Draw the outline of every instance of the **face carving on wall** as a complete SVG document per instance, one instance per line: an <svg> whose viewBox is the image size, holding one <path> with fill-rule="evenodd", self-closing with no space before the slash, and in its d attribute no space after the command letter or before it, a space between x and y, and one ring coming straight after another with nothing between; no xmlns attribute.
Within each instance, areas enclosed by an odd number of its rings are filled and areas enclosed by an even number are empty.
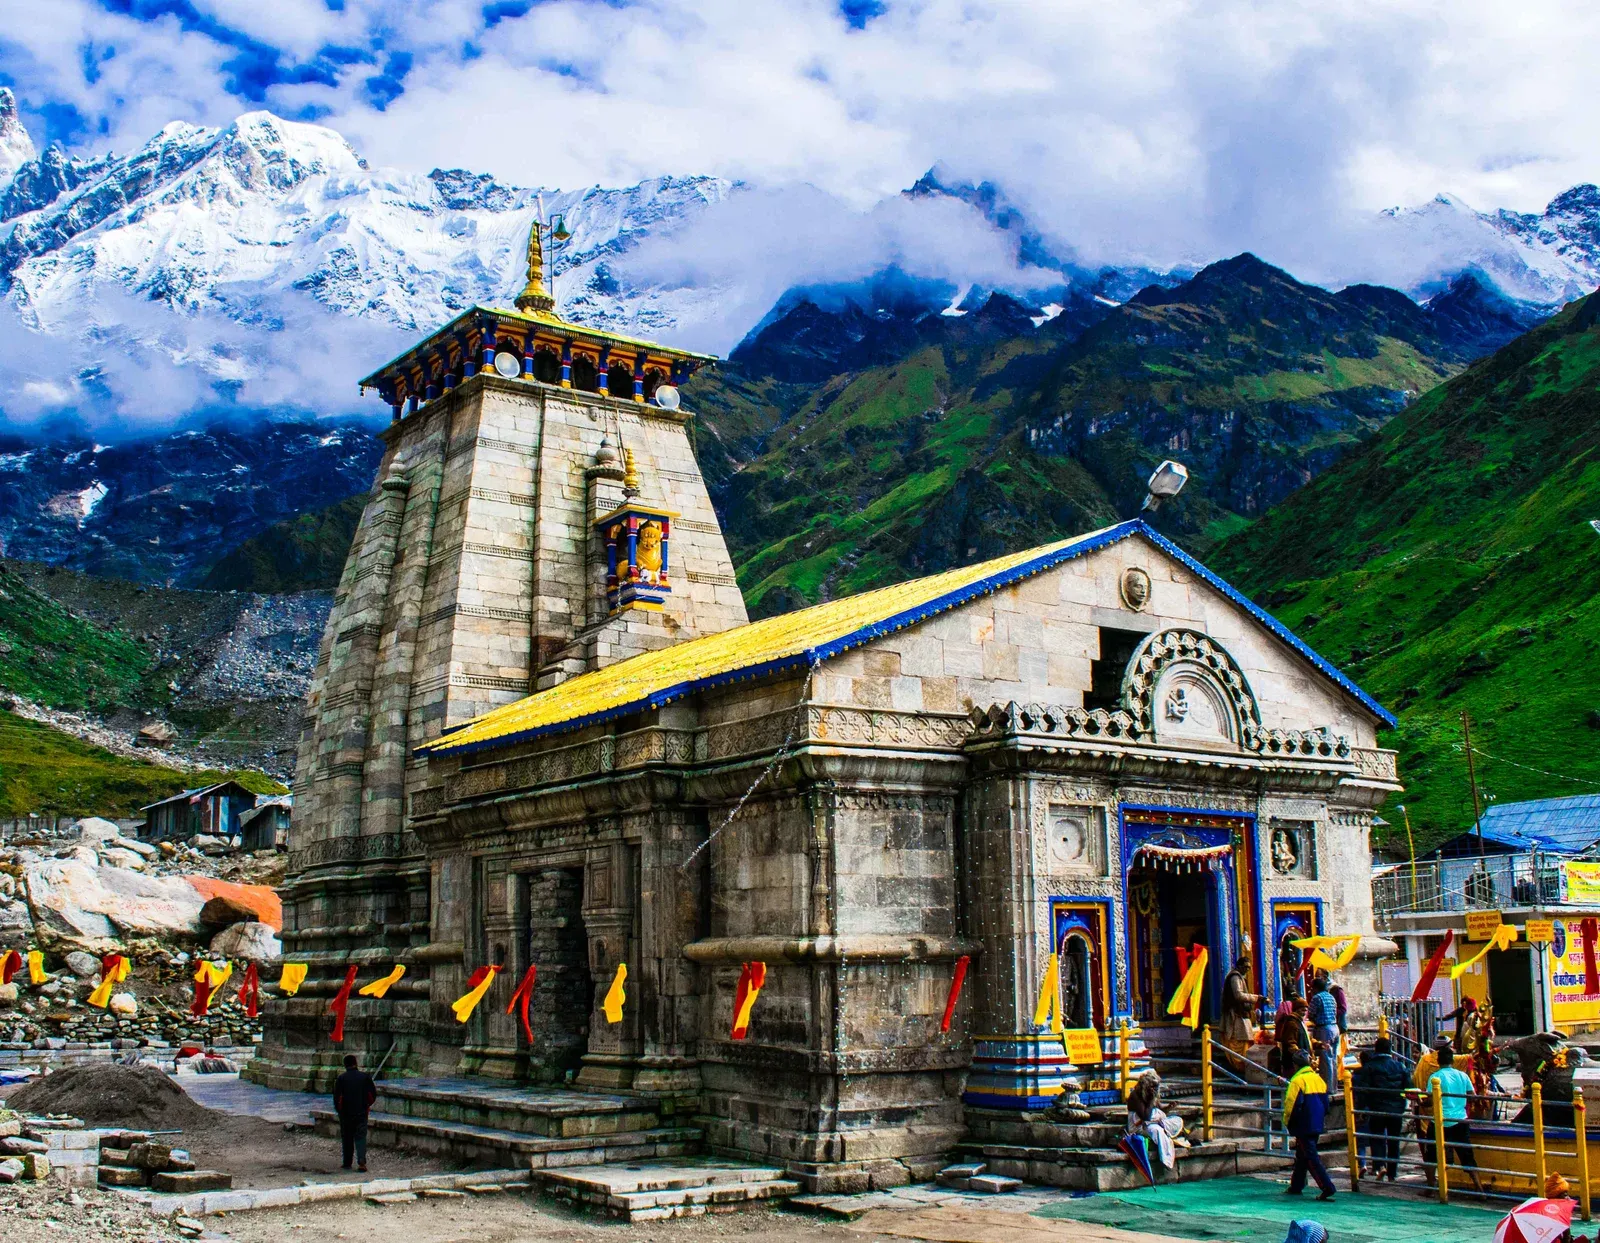
<svg viewBox="0 0 1600 1243"><path fill-rule="evenodd" d="M1124 571L1120 581L1120 592L1125 605L1133 611L1142 611L1149 601L1151 593L1151 581L1147 572L1138 567L1130 567Z"/></svg>

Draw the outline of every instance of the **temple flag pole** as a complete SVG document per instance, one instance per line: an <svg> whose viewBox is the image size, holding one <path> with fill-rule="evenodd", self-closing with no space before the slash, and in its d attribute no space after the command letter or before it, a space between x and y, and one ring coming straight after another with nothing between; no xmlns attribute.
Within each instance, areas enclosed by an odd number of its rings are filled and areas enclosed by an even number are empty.
<svg viewBox="0 0 1600 1243"><path fill-rule="evenodd" d="M1208 1143L1214 1139L1213 1040L1210 1025L1206 1024L1202 1027L1201 1043L1202 1140Z"/></svg>
<svg viewBox="0 0 1600 1243"><path fill-rule="evenodd" d="M1118 1033L1119 1087L1121 1099L1126 1101L1131 1093L1130 1064L1130 1035L1127 1021L1125 1017L1120 1023Z"/></svg>
<svg viewBox="0 0 1600 1243"><path fill-rule="evenodd" d="M1530 1098L1533 1116L1532 1121L1537 1173L1537 1182L1533 1191L1534 1195L1541 1195L1548 1176L1546 1142L1542 1106L1542 1085L1536 1081L1531 1084Z"/></svg>
<svg viewBox="0 0 1600 1243"><path fill-rule="evenodd" d="M1447 1146L1444 1133L1444 1124L1442 1108L1442 1086L1438 1078L1434 1077L1430 1080L1431 1096L1431 1107L1435 1148L1437 1196L1441 1203L1448 1203Z"/></svg>
<svg viewBox="0 0 1600 1243"><path fill-rule="evenodd" d="M1583 1092L1580 1087L1574 1091L1573 1103L1578 1171L1580 1182L1580 1203L1582 1219L1586 1222L1591 1221L1591 1199L1590 1166L1587 1139L1586 1106Z"/></svg>

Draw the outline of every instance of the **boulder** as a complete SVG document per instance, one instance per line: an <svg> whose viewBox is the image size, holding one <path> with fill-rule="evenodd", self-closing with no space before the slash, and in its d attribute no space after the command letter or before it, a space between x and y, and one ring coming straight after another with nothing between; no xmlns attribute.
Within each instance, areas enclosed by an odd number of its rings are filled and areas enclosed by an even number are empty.
<svg viewBox="0 0 1600 1243"><path fill-rule="evenodd" d="M0 1184L8 1184L13 1183L22 1176L24 1167L22 1160L15 1158L8 1158L0 1161Z"/></svg>
<svg viewBox="0 0 1600 1243"><path fill-rule="evenodd" d="M228 839L206 834L198 834L189 841L193 848L206 854L218 854L225 853L232 849L232 843Z"/></svg>
<svg viewBox="0 0 1600 1243"><path fill-rule="evenodd" d="M75 822L75 827L80 836L80 841L87 844L105 841L120 836L120 830L114 822L98 817L86 817Z"/></svg>
<svg viewBox="0 0 1600 1243"><path fill-rule="evenodd" d="M24 942L32 940L33 920L26 904L19 895L15 900L0 900L0 945L14 945L18 942Z"/></svg>
<svg viewBox="0 0 1600 1243"><path fill-rule="evenodd" d="M135 745L139 747L149 747L156 748L163 747L172 742L177 736L177 732L173 726L167 722L159 719L147 723L140 728L136 737Z"/></svg>
<svg viewBox="0 0 1600 1243"><path fill-rule="evenodd" d="M138 1005L135 996L129 992L119 992L112 995L109 1000L108 1007L112 1014L121 1018L133 1018L138 1016Z"/></svg>
<svg viewBox="0 0 1600 1243"><path fill-rule="evenodd" d="M282 957L282 945L270 925L251 919L233 924L216 935L210 943L211 953L261 964L277 960Z"/></svg>
<svg viewBox="0 0 1600 1243"><path fill-rule="evenodd" d="M100 970L100 962L96 957L81 951L72 951L65 956L65 963L68 969L80 979L89 979L95 976Z"/></svg>
<svg viewBox="0 0 1600 1243"><path fill-rule="evenodd" d="M108 846L130 851L139 855L146 859L155 859L160 853L157 847L153 844L124 836L120 836L110 842Z"/></svg>
<svg viewBox="0 0 1600 1243"><path fill-rule="evenodd" d="M256 911L236 896L223 894L213 897L206 901L200 911L199 919L202 926L207 929L227 930L238 924L255 921L257 917Z"/></svg>
<svg viewBox="0 0 1600 1243"><path fill-rule="evenodd" d="M143 871L145 867L145 858L138 853L115 847L109 847L101 850L100 857L103 865L137 871Z"/></svg>
<svg viewBox="0 0 1600 1243"><path fill-rule="evenodd" d="M19 986L16 982L5 984L0 984L0 1005L14 1005L20 997Z"/></svg>
<svg viewBox="0 0 1600 1243"><path fill-rule="evenodd" d="M43 1181L48 1178L51 1170L51 1164L48 1157L41 1153L32 1152L21 1155L20 1159L22 1163L22 1174L24 1178L36 1181Z"/></svg>
<svg viewBox="0 0 1600 1243"><path fill-rule="evenodd" d="M152 877L127 869L101 865L92 849L82 846L64 858L27 857L24 861L26 888L38 938L47 949L60 951L79 950L100 954L121 950L123 936L194 936L200 931L199 914L204 901L193 885L178 877Z"/></svg>
<svg viewBox="0 0 1600 1243"><path fill-rule="evenodd" d="M219 931L237 922L254 919L267 924L275 930L282 928L282 903L276 891L269 885L235 883L205 876L191 874L183 877L206 901L219 897L229 898L233 904L231 917L224 917L219 913L215 923L209 926L211 932Z"/></svg>

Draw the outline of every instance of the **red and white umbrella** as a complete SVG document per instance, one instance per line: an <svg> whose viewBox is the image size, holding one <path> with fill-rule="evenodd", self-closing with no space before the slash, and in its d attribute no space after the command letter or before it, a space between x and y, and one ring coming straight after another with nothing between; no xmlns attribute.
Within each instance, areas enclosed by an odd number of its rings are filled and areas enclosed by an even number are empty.
<svg viewBox="0 0 1600 1243"><path fill-rule="evenodd" d="M1553 1243L1570 1227L1576 1201L1569 1199L1531 1198L1518 1206L1500 1222L1494 1237L1494 1243Z"/></svg>

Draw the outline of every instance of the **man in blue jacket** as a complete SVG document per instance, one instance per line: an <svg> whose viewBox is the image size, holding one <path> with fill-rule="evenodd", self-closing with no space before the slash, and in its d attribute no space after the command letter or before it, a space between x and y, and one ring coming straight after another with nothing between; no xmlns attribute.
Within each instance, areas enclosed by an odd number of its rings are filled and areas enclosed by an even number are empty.
<svg viewBox="0 0 1600 1243"><path fill-rule="evenodd" d="M1340 1042L1336 999L1330 990L1327 975L1318 975L1312 983L1307 1020L1311 1035L1320 1047L1317 1051L1321 1064L1320 1074L1326 1083L1332 1084L1338 1073L1336 1061Z"/></svg>
<svg viewBox="0 0 1600 1243"><path fill-rule="evenodd" d="M1335 1193L1334 1185L1320 1157L1318 1145L1325 1120L1328 1084L1301 1053L1294 1057L1298 1065L1286 1088L1282 1118L1285 1129L1294 1139L1296 1155L1287 1195L1302 1195L1308 1175L1315 1180L1320 1190L1319 1201L1331 1200Z"/></svg>

